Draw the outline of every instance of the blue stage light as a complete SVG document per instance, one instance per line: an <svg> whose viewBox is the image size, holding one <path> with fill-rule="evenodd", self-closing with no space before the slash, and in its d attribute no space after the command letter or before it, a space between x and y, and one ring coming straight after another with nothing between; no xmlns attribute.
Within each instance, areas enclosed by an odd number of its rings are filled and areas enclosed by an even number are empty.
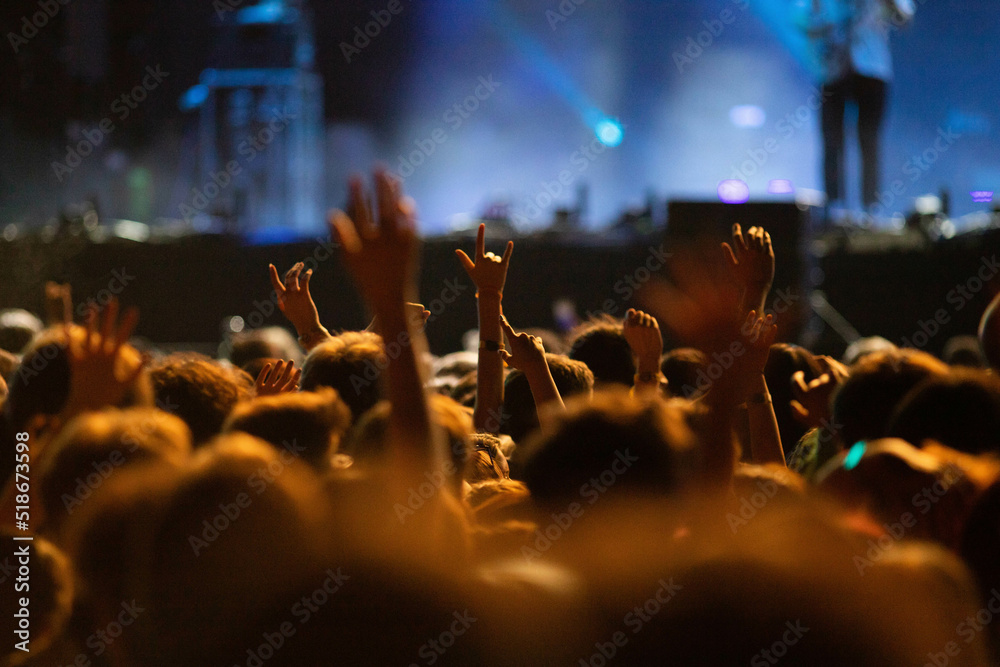
<svg viewBox="0 0 1000 667"><path fill-rule="evenodd" d="M621 125L616 121L609 119L605 119L596 124L595 131L597 137L605 146L612 147L616 147L622 142L624 133Z"/></svg>

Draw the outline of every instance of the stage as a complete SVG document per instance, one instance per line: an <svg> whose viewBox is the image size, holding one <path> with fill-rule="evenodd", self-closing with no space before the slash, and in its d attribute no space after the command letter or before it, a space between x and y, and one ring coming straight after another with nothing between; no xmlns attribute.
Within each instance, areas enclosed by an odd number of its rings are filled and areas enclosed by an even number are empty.
<svg viewBox="0 0 1000 667"><path fill-rule="evenodd" d="M328 238L272 245L248 245L236 236L198 235L157 243L113 239L100 244L73 237L42 242L39 238L0 243L0 307L24 307L41 313L45 280L71 281L79 315L88 301L105 302L113 294L142 312L137 334L160 346L215 350L229 317L240 316L248 328L288 324L276 308L266 269L271 262L283 271L299 260L315 267L311 288L323 322L330 330L363 328L368 322L362 303L335 248ZM949 336L975 333L982 310L1000 287L997 260L1000 230L995 229L929 244L907 243L902 236L889 243L887 237L862 233L800 244L807 254L799 259L803 270L789 277L779 254L778 273L771 299L781 294L795 306L780 327L784 339L804 337L814 352L841 355L853 330L863 336L877 334L939 354ZM672 243L661 233L624 240L595 235L517 237L505 294L504 311L515 327L554 327L553 301L572 301L580 317L603 312L618 317L637 304L636 292L648 280L667 276ZM432 238L424 242L420 280L420 298L433 314L426 331L434 354L460 350L462 333L476 327L475 291L454 255L455 248L472 249L471 235ZM825 310L814 312L815 289L844 321Z"/></svg>

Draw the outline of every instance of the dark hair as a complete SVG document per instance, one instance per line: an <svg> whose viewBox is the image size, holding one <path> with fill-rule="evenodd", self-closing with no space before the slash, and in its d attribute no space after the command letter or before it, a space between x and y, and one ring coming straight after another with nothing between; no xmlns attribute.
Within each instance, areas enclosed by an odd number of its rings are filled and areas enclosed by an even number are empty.
<svg viewBox="0 0 1000 667"><path fill-rule="evenodd" d="M539 425L536 406L526 377L522 371L515 369L508 374L504 383L504 399L500 431L508 435L516 442L520 442ZM561 396L564 400L579 394L591 394L594 386L594 375L585 363L560 355L546 353L545 358L550 371Z"/></svg>
<svg viewBox="0 0 1000 667"><path fill-rule="evenodd" d="M991 453L1000 454L1000 380L988 374L970 369L964 371L955 369L948 376L928 378L912 389L898 404L888 427L888 434L905 440L918 447L926 440L933 440L957 450L974 454Z"/></svg>
<svg viewBox="0 0 1000 667"><path fill-rule="evenodd" d="M667 403L655 398L640 401L621 389L595 392L592 400L579 398L568 401L566 412L554 415L551 423L546 423L524 446L522 475L534 499L543 503L560 503L582 498L591 502L589 495L600 496L613 484L617 495L619 489L657 494L674 492L691 472L688 454L693 448L694 436L683 413L675 402Z"/></svg>
<svg viewBox="0 0 1000 667"><path fill-rule="evenodd" d="M321 387L331 387L337 390L340 398L350 407L353 422L383 398L381 375L387 364L382 338L376 334L366 331L341 333L313 349L303 364L300 384L302 391L311 391Z"/></svg>
<svg viewBox="0 0 1000 667"><path fill-rule="evenodd" d="M262 439L280 450L287 450L319 470L327 470L330 466L330 458L336 451L341 438L351 424L350 410L333 389L323 387L315 392L298 392L262 397L237 405L222 428L225 432L242 431Z"/></svg>
<svg viewBox="0 0 1000 667"><path fill-rule="evenodd" d="M632 387L636 369L631 349L624 336L622 323L608 315L593 318L581 324L571 333L568 343L570 348L569 358L584 362L593 373L596 386L607 384L616 384Z"/></svg>
<svg viewBox="0 0 1000 667"><path fill-rule="evenodd" d="M870 353L851 367L851 375L835 393L833 401L833 423L839 427L836 434L842 444L849 446L860 440L880 438L887 435L889 422L898 403L908 392L921 382L932 377L940 377L948 373L948 367L942 362L927 353L911 349L897 349Z"/></svg>
<svg viewBox="0 0 1000 667"><path fill-rule="evenodd" d="M428 398L431 417L445 433L449 455L449 460L453 468L452 479L456 484L460 483L462 472L472 454L470 438L473 428L471 416L468 410L450 398L439 394L430 394ZM359 467L366 464L379 465L383 462L389 445L388 438L388 428L392 407L389 401L380 401L357 421L345 439L341 451L352 457Z"/></svg>
<svg viewBox="0 0 1000 667"><path fill-rule="evenodd" d="M676 348L664 354L661 360L660 369L667 380L667 391L670 396L689 398L694 398L697 393L693 391L698 385L699 371L703 371L707 364L707 358L703 351L693 348Z"/></svg>
<svg viewBox="0 0 1000 667"><path fill-rule="evenodd" d="M806 383L822 375L822 370L815 358L808 350L797 345L782 343L776 343L771 346L764 372L767 388L770 394L785 456L788 458L798 442L808 429L794 418L790 402L794 397L791 386L792 376L798 371L803 371Z"/></svg>
<svg viewBox="0 0 1000 667"><path fill-rule="evenodd" d="M181 417L190 426L195 446L201 445L221 431L224 422L238 402L251 397L253 381L246 373L238 369L227 368L203 355L191 353L176 353L168 356L158 362L150 371L158 406Z"/></svg>
<svg viewBox="0 0 1000 667"><path fill-rule="evenodd" d="M153 408L136 408L125 410L109 410L85 413L70 421L46 448L39 464L38 478L40 503L44 513L46 531L58 532L69 517L95 493L99 493L106 479L119 470L149 463L165 463L177 468L186 463L191 450L191 433L181 418Z"/></svg>
<svg viewBox="0 0 1000 667"><path fill-rule="evenodd" d="M299 363L301 359L301 352L297 345L295 340L288 331L280 327L267 327L234 335L229 342L228 358L234 366L243 368L252 361L263 358L289 359Z"/></svg>

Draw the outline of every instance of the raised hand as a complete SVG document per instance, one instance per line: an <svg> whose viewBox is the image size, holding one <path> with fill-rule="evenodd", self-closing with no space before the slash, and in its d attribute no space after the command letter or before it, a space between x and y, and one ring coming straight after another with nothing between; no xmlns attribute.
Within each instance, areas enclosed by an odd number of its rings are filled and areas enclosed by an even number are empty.
<svg viewBox="0 0 1000 667"><path fill-rule="evenodd" d="M382 168L375 173L377 212L370 206L362 180L355 178L351 180L348 212L334 211L329 220L332 233L342 246L346 262L361 291L376 312L388 304L418 300L409 296L416 291L415 280L419 242L417 238L414 207L411 201L403 197L398 183Z"/></svg>
<svg viewBox="0 0 1000 667"><path fill-rule="evenodd" d="M654 365L658 370L659 362L663 348L662 338L656 318L640 310L629 309L624 320L623 329L624 335L633 353L640 362L644 361L648 362L655 361Z"/></svg>
<svg viewBox="0 0 1000 667"><path fill-rule="evenodd" d="M318 312L309 290L309 284L312 274L312 268L303 272L304 264L299 262L286 272L283 282L279 277L278 271L273 264L269 264L269 271L271 283L277 297L277 305L300 334L308 331L319 324Z"/></svg>
<svg viewBox="0 0 1000 667"><path fill-rule="evenodd" d="M476 286L478 293L494 293L501 297L513 248L513 241L509 241L502 258L498 257L493 252L485 253L485 224L480 224L478 231L474 262L462 249L456 249L456 254L463 267Z"/></svg>
<svg viewBox="0 0 1000 667"><path fill-rule="evenodd" d="M831 401L834 391L847 379L849 372L843 364L829 357L823 356L817 358L824 371L820 376L806 383L804 371L796 371L791 380L793 393L795 397L790 403L794 418L808 428L820 426L831 417Z"/></svg>
<svg viewBox="0 0 1000 667"><path fill-rule="evenodd" d="M628 309L623 325L623 333L636 359L636 377L635 384L636 390L655 390L659 388L662 378L660 370L660 360L663 349L663 343L657 320L652 316L640 310Z"/></svg>
<svg viewBox="0 0 1000 667"><path fill-rule="evenodd" d="M501 314L501 326L508 339L508 349L501 349L498 353L509 365L520 370L525 374L534 399L540 423L546 419L546 412L539 409L550 404L562 409L564 405L546 360L544 348L540 338L524 333L517 333Z"/></svg>
<svg viewBox="0 0 1000 667"><path fill-rule="evenodd" d="M296 392L302 369L295 369L292 361L279 360L274 366L273 371L270 363L265 364L256 378L254 389L257 397Z"/></svg>
<svg viewBox="0 0 1000 667"><path fill-rule="evenodd" d="M545 358L545 352L542 340L538 337L524 333L517 333L511 326L505 317L501 315L501 324L508 341L508 348L499 350L499 356L510 366L518 369L526 374L539 369L540 365L548 367Z"/></svg>
<svg viewBox="0 0 1000 667"><path fill-rule="evenodd" d="M743 296L743 309L763 310L764 302L773 282L775 271L775 259L769 234L761 227L752 227L744 235L739 224L734 224L732 230L732 243L721 243L729 269Z"/></svg>
<svg viewBox="0 0 1000 667"><path fill-rule="evenodd" d="M129 308L118 322L119 306L117 299L112 299L102 314L99 332L97 311L93 308L88 312L83 336L75 335L71 323L64 324L64 332L67 342L67 358L70 369L70 389L64 413L69 415L119 404L141 373L148 361L144 356L138 361L126 359L122 352L138 321L138 311L134 308Z"/></svg>

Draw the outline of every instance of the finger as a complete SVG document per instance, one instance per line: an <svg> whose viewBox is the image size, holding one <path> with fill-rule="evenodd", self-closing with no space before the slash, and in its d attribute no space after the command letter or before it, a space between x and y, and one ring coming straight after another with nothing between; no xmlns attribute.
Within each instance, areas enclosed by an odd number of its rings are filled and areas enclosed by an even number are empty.
<svg viewBox="0 0 1000 667"><path fill-rule="evenodd" d="M376 194L378 205L378 220L380 229L384 232L394 234L398 227L399 213L398 203L393 182L385 170L379 169L375 172Z"/></svg>
<svg viewBox="0 0 1000 667"><path fill-rule="evenodd" d="M328 222L331 228L331 232L335 235L338 242L345 250L349 254L357 254L361 252L362 248L362 244L356 228L353 221L343 211L335 210L331 212Z"/></svg>
<svg viewBox="0 0 1000 667"><path fill-rule="evenodd" d="M308 269L303 275L300 280L300 289L306 292L310 291L309 290L309 282L313 273L313 269Z"/></svg>
<svg viewBox="0 0 1000 667"><path fill-rule="evenodd" d="M285 276L285 281L286 287L290 290L295 291L299 291L299 276L304 265L303 263L299 262L291 267Z"/></svg>
<svg viewBox="0 0 1000 667"><path fill-rule="evenodd" d="M477 260L485 256L485 224L481 223L478 229L477 236L475 254Z"/></svg>
<svg viewBox="0 0 1000 667"><path fill-rule="evenodd" d="M791 378L791 383L793 392L799 400L804 399L808 392L808 386L805 381L805 375L803 371L796 371Z"/></svg>
<svg viewBox="0 0 1000 667"><path fill-rule="evenodd" d="M269 273L272 286L276 293L280 295L285 291L285 287L282 283L279 277L278 272L274 264L269 264Z"/></svg>
<svg viewBox="0 0 1000 667"><path fill-rule="evenodd" d="M796 400L790 401L790 406L796 418L801 421L809 419L809 412L800 402Z"/></svg>
<svg viewBox="0 0 1000 667"><path fill-rule="evenodd" d="M131 337L136 327L139 320L139 313L138 309L134 307L130 307L125 312L118 327L117 336L115 343L115 350L126 344Z"/></svg>
<svg viewBox="0 0 1000 667"><path fill-rule="evenodd" d="M368 239L375 237L377 232L373 222L370 207L367 201L364 186L360 178L351 178L350 187L349 209L348 215L356 226L356 232L360 237Z"/></svg>
<svg viewBox="0 0 1000 667"><path fill-rule="evenodd" d="M766 325L767 328L764 334L764 345L770 347L774 342L776 338L778 330L777 324L769 321Z"/></svg>
<svg viewBox="0 0 1000 667"><path fill-rule="evenodd" d="M512 253L514 245L513 241L509 241L507 245L503 256L501 260L501 264L506 268L509 263Z"/></svg>
<svg viewBox="0 0 1000 667"><path fill-rule="evenodd" d="M151 355L145 352L141 354L139 362L126 379L126 383L130 385L134 383L145 369L151 363L152 359Z"/></svg>
<svg viewBox="0 0 1000 667"><path fill-rule="evenodd" d="M825 373L816 378L809 382L808 386L810 390L816 389L822 387L830 382L830 375Z"/></svg>
<svg viewBox="0 0 1000 667"><path fill-rule="evenodd" d="M511 341L518 336L517 334L507 320L505 316L501 315L500 321L502 329L507 336Z"/></svg>
<svg viewBox="0 0 1000 667"><path fill-rule="evenodd" d="M255 381L254 387L255 391L259 391L263 386L266 382L272 366L270 363L266 363L260 371Z"/></svg>
<svg viewBox="0 0 1000 667"><path fill-rule="evenodd" d="M769 233L765 232L764 235L764 250L768 255L773 255L773 251L771 243L771 238Z"/></svg>
<svg viewBox="0 0 1000 667"><path fill-rule="evenodd" d="M498 353L501 357L503 361L509 365L512 365L511 362L513 358L511 354L505 350L498 350Z"/></svg>
<svg viewBox="0 0 1000 667"><path fill-rule="evenodd" d="M295 371L293 362L290 360L286 362L284 370L279 379L277 383L285 387Z"/></svg>
<svg viewBox="0 0 1000 667"><path fill-rule="evenodd" d="M298 387L302 372L301 369L296 369L295 371L283 387L283 390L287 391Z"/></svg>
<svg viewBox="0 0 1000 667"><path fill-rule="evenodd" d="M742 233L741 226L737 223L733 225L733 242L734 250L736 250L738 255L748 251L747 243Z"/></svg>
<svg viewBox="0 0 1000 667"><path fill-rule="evenodd" d="M114 328L117 321L120 306L117 297L112 297L104 311L101 326L101 347L106 347L109 342L112 342L114 335Z"/></svg>
<svg viewBox="0 0 1000 667"><path fill-rule="evenodd" d="M286 362L282 360L278 360L275 365L272 373L269 379L268 383L271 387L279 384L282 377Z"/></svg>
<svg viewBox="0 0 1000 667"><path fill-rule="evenodd" d="M474 272L475 266L474 262L470 259L464 251L460 249L456 249L456 255L458 258L464 269L471 277Z"/></svg>
<svg viewBox="0 0 1000 667"><path fill-rule="evenodd" d="M735 255L732 247L728 243L724 242L721 245L726 259L731 266L737 266L738 262Z"/></svg>

